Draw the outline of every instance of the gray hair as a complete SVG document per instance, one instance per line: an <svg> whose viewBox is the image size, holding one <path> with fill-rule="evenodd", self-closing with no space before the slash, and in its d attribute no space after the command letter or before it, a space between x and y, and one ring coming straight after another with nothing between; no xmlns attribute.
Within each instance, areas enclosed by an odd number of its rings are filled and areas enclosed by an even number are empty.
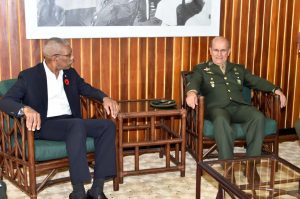
<svg viewBox="0 0 300 199"><path fill-rule="evenodd" d="M60 53L60 49L65 46L69 46L70 45L69 42L63 39L55 37L48 39L43 48L43 53L44 57L50 57L56 54L58 54Z"/></svg>

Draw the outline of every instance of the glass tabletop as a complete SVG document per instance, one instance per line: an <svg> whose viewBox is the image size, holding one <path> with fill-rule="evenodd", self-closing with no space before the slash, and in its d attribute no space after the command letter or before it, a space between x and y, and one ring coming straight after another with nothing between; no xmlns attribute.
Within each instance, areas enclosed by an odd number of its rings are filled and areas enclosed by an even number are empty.
<svg viewBox="0 0 300 199"><path fill-rule="evenodd" d="M281 158L270 155L271 156L264 156L252 158L241 158L233 160L221 160L202 162L202 167L206 171L218 181L221 182L226 182L227 185L233 189L238 189L243 191L250 198L289 198L300 198L300 191L299 187L300 175L300 169Z"/></svg>

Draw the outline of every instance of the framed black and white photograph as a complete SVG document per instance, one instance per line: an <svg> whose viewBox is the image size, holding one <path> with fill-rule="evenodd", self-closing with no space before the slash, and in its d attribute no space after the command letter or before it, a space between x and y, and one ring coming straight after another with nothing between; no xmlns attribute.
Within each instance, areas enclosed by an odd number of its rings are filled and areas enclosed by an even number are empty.
<svg viewBox="0 0 300 199"><path fill-rule="evenodd" d="M55 36L65 38L103 38L126 37L169 37L192 36L214 36L219 35L220 13L220 0L71 0L25 0L26 32L27 39L41 39Z"/></svg>

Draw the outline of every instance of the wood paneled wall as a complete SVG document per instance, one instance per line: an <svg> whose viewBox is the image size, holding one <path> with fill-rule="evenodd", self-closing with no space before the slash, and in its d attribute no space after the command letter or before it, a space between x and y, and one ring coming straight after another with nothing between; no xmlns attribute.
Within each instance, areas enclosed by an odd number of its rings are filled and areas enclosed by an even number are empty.
<svg viewBox="0 0 300 199"><path fill-rule="evenodd" d="M75 59L74 67L86 80L94 86L100 88L115 99L129 99L162 97L176 99L179 103L180 95L180 70L191 70L195 64L205 61L209 58L208 48L211 37L173 37L171 38L115 38L93 39L69 39L73 47ZM300 117L300 79L300 54L297 48L297 34L300 30L300 0L221 0L220 34L230 39L232 48L231 61L245 64L247 68L256 74L280 86L287 95L288 101L287 108L283 111L282 127L292 127L296 119ZM0 80L16 78L20 70L30 67L41 61L42 57L41 51L43 44L43 40L27 40L25 36L25 27L24 0L0 0Z"/></svg>

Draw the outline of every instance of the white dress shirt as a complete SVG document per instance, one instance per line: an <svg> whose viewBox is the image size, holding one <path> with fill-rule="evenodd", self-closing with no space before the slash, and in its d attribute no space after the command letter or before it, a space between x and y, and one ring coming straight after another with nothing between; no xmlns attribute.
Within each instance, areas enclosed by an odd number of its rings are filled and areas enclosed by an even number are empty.
<svg viewBox="0 0 300 199"><path fill-rule="evenodd" d="M63 70L60 70L58 77L56 78L55 74L50 71L44 60L43 64L45 69L47 80L48 103L47 116L47 117L51 117L63 115L70 115L72 114L68 100L64 89L63 80Z"/></svg>

